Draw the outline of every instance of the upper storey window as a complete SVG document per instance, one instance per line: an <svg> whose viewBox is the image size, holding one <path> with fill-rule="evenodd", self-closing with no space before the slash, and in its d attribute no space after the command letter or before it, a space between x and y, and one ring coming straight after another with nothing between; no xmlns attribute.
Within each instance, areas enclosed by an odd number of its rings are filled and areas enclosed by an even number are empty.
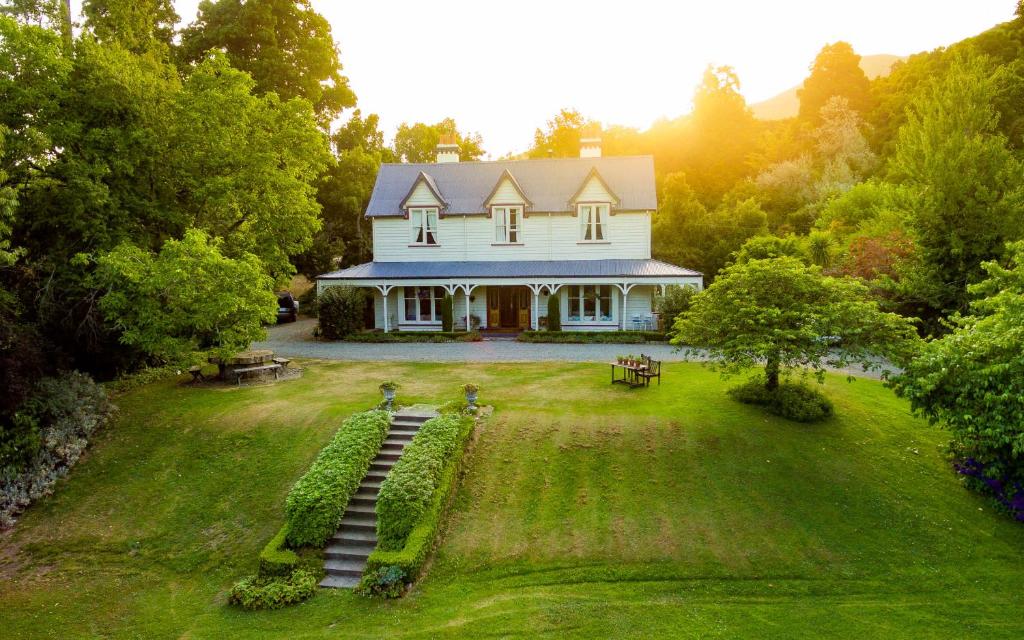
<svg viewBox="0 0 1024 640"><path fill-rule="evenodd" d="M520 227L522 216L522 206L496 206L492 209L495 226L495 243L510 244L516 244L521 242L521 232Z"/></svg>
<svg viewBox="0 0 1024 640"><path fill-rule="evenodd" d="M438 222L438 208L409 208L409 217L411 225L411 244L427 246L438 245L438 236L437 232Z"/></svg>
<svg viewBox="0 0 1024 640"><path fill-rule="evenodd" d="M580 233L580 240L584 242L602 242L607 241L607 222L609 215L609 204L579 204Z"/></svg>

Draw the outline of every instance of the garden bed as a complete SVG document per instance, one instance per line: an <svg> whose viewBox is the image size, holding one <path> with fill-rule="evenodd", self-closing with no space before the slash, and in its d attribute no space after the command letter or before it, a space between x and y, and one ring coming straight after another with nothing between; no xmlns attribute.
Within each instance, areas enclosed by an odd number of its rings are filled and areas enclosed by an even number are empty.
<svg viewBox="0 0 1024 640"><path fill-rule="evenodd" d="M386 333L379 331L351 334L342 340L349 342L372 343L437 343L460 342L477 342L482 340L482 336L478 331L468 332L463 331L457 332L396 332Z"/></svg>
<svg viewBox="0 0 1024 640"><path fill-rule="evenodd" d="M519 342L538 343L569 343L592 344L641 344L653 342L660 343L668 342L669 334L655 331L524 331L517 338Z"/></svg>

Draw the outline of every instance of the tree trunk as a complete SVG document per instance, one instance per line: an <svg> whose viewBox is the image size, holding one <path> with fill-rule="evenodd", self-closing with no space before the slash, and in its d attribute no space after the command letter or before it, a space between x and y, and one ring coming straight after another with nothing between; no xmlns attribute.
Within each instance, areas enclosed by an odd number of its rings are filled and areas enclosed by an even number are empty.
<svg viewBox="0 0 1024 640"><path fill-rule="evenodd" d="M770 391L774 391L779 387L780 363L778 356L770 356L767 360L765 365L766 379L766 388Z"/></svg>
<svg viewBox="0 0 1024 640"><path fill-rule="evenodd" d="M73 37L72 32L72 17L70 0L65 0L62 4L62 9L61 32L65 47L70 52L72 45L72 41Z"/></svg>

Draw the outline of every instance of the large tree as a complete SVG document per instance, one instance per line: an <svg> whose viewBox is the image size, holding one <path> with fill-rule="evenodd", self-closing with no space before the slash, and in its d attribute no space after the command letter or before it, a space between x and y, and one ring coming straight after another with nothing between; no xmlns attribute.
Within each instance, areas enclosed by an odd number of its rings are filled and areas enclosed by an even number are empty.
<svg viewBox="0 0 1024 640"><path fill-rule="evenodd" d="M820 121L820 111L830 98L837 96L846 98L851 108L861 114L867 113L871 106L870 83L860 65L861 56L856 54L849 43L840 41L833 44L828 44L819 52L811 66L811 73L798 91L800 106L798 119L816 124Z"/></svg>
<svg viewBox="0 0 1024 640"><path fill-rule="evenodd" d="M245 252L231 259L222 252L222 243L193 228L180 240L169 239L156 255L126 242L100 259L97 277L107 290L100 303L105 314L119 330L122 342L138 348L160 362L185 362L201 351L208 351L225 358L265 336L262 324L274 321L275 297L272 291L273 281L265 272L259 258Z"/></svg>
<svg viewBox="0 0 1024 640"><path fill-rule="evenodd" d="M940 339L928 342L920 353L893 382L897 392L910 400L912 408L932 421L948 427L953 432L954 450L962 462L969 459L979 463L985 476L1010 488L1015 483L1024 483L1024 241L1009 246L1011 258L1007 268L991 261L983 265L989 278L971 287L971 292L979 297L971 303L970 315L955 316L952 322L953 331Z"/></svg>
<svg viewBox="0 0 1024 640"><path fill-rule="evenodd" d="M407 123L400 124L394 138L394 151L397 157L406 162L415 163L435 162L437 147L443 135L454 137L455 143L459 148L460 161L477 161L483 154L481 135L475 133L461 132L453 118L446 118L435 124L415 123L411 125Z"/></svg>
<svg viewBox="0 0 1024 640"><path fill-rule="evenodd" d="M769 259L757 259L735 264L725 269L712 285L693 299L691 309L676 320L673 343L706 349L708 357L727 375L761 365L765 369L765 387L771 392L778 387L782 377L801 369L810 369L820 381L827 367L844 367L857 362L867 368L876 365L877 356L904 356L916 337L911 321L895 314L882 312L864 285L851 279L823 276L819 267L807 265L798 258L785 256Z"/></svg>
<svg viewBox="0 0 1024 640"><path fill-rule="evenodd" d="M911 189L916 197L907 222L919 250L920 263L907 281L913 290L905 293L918 296L940 315L967 310L969 284L978 282L984 274L982 263L1002 256L1005 241L1020 238L1024 225L1019 211L1024 204L1024 166L1009 149L1006 138L998 132L998 116L992 103L1000 90L1003 72L993 72L985 59L977 57L956 59L946 74L933 80L912 102L907 123L898 132L896 149L889 166L890 177Z"/></svg>
<svg viewBox="0 0 1024 640"><path fill-rule="evenodd" d="M171 47L179 17L175 11L172 0L84 0L82 7L82 12L85 18L84 27L102 42L116 42L132 52L144 52L156 46Z"/></svg>
<svg viewBox="0 0 1024 640"><path fill-rule="evenodd" d="M180 51L182 58L189 62L201 61L210 49L224 49L233 67L249 72L259 92L275 92L284 100L300 96L313 104L322 125L326 127L343 109L354 106L357 99L343 75L337 47L333 39L329 22L314 10L309 0L205 0L200 3L197 19L182 32Z"/></svg>
<svg viewBox="0 0 1024 640"><path fill-rule="evenodd" d="M553 158L578 157L580 150L580 141L584 127L593 127L597 124L584 117L578 110L563 108L550 120L546 124L546 129L536 129L533 144L527 155L532 158Z"/></svg>

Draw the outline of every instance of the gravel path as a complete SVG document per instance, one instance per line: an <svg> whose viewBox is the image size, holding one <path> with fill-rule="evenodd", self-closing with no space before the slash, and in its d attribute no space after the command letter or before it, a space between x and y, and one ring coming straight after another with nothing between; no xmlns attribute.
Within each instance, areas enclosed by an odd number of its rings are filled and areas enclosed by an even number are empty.
<svg viewBox="0 0 1024 640"><path fill-rule="evenodd" d="M459 362L535 362L539 361L610 362L618 355L641 352L658 360L671 361L701 360L701 355L687 354L667 344L548 344L522 343L509 340L458 343L398 343L376 344L318 341L311 335L316 324L315 319L303 319L298 322L268 327L268 340L253 344L253 349L271 349L278 355L301 358L354 361ZM859 366L835 371L866 378L880 379L880 371L865 372Z"/></svg>

